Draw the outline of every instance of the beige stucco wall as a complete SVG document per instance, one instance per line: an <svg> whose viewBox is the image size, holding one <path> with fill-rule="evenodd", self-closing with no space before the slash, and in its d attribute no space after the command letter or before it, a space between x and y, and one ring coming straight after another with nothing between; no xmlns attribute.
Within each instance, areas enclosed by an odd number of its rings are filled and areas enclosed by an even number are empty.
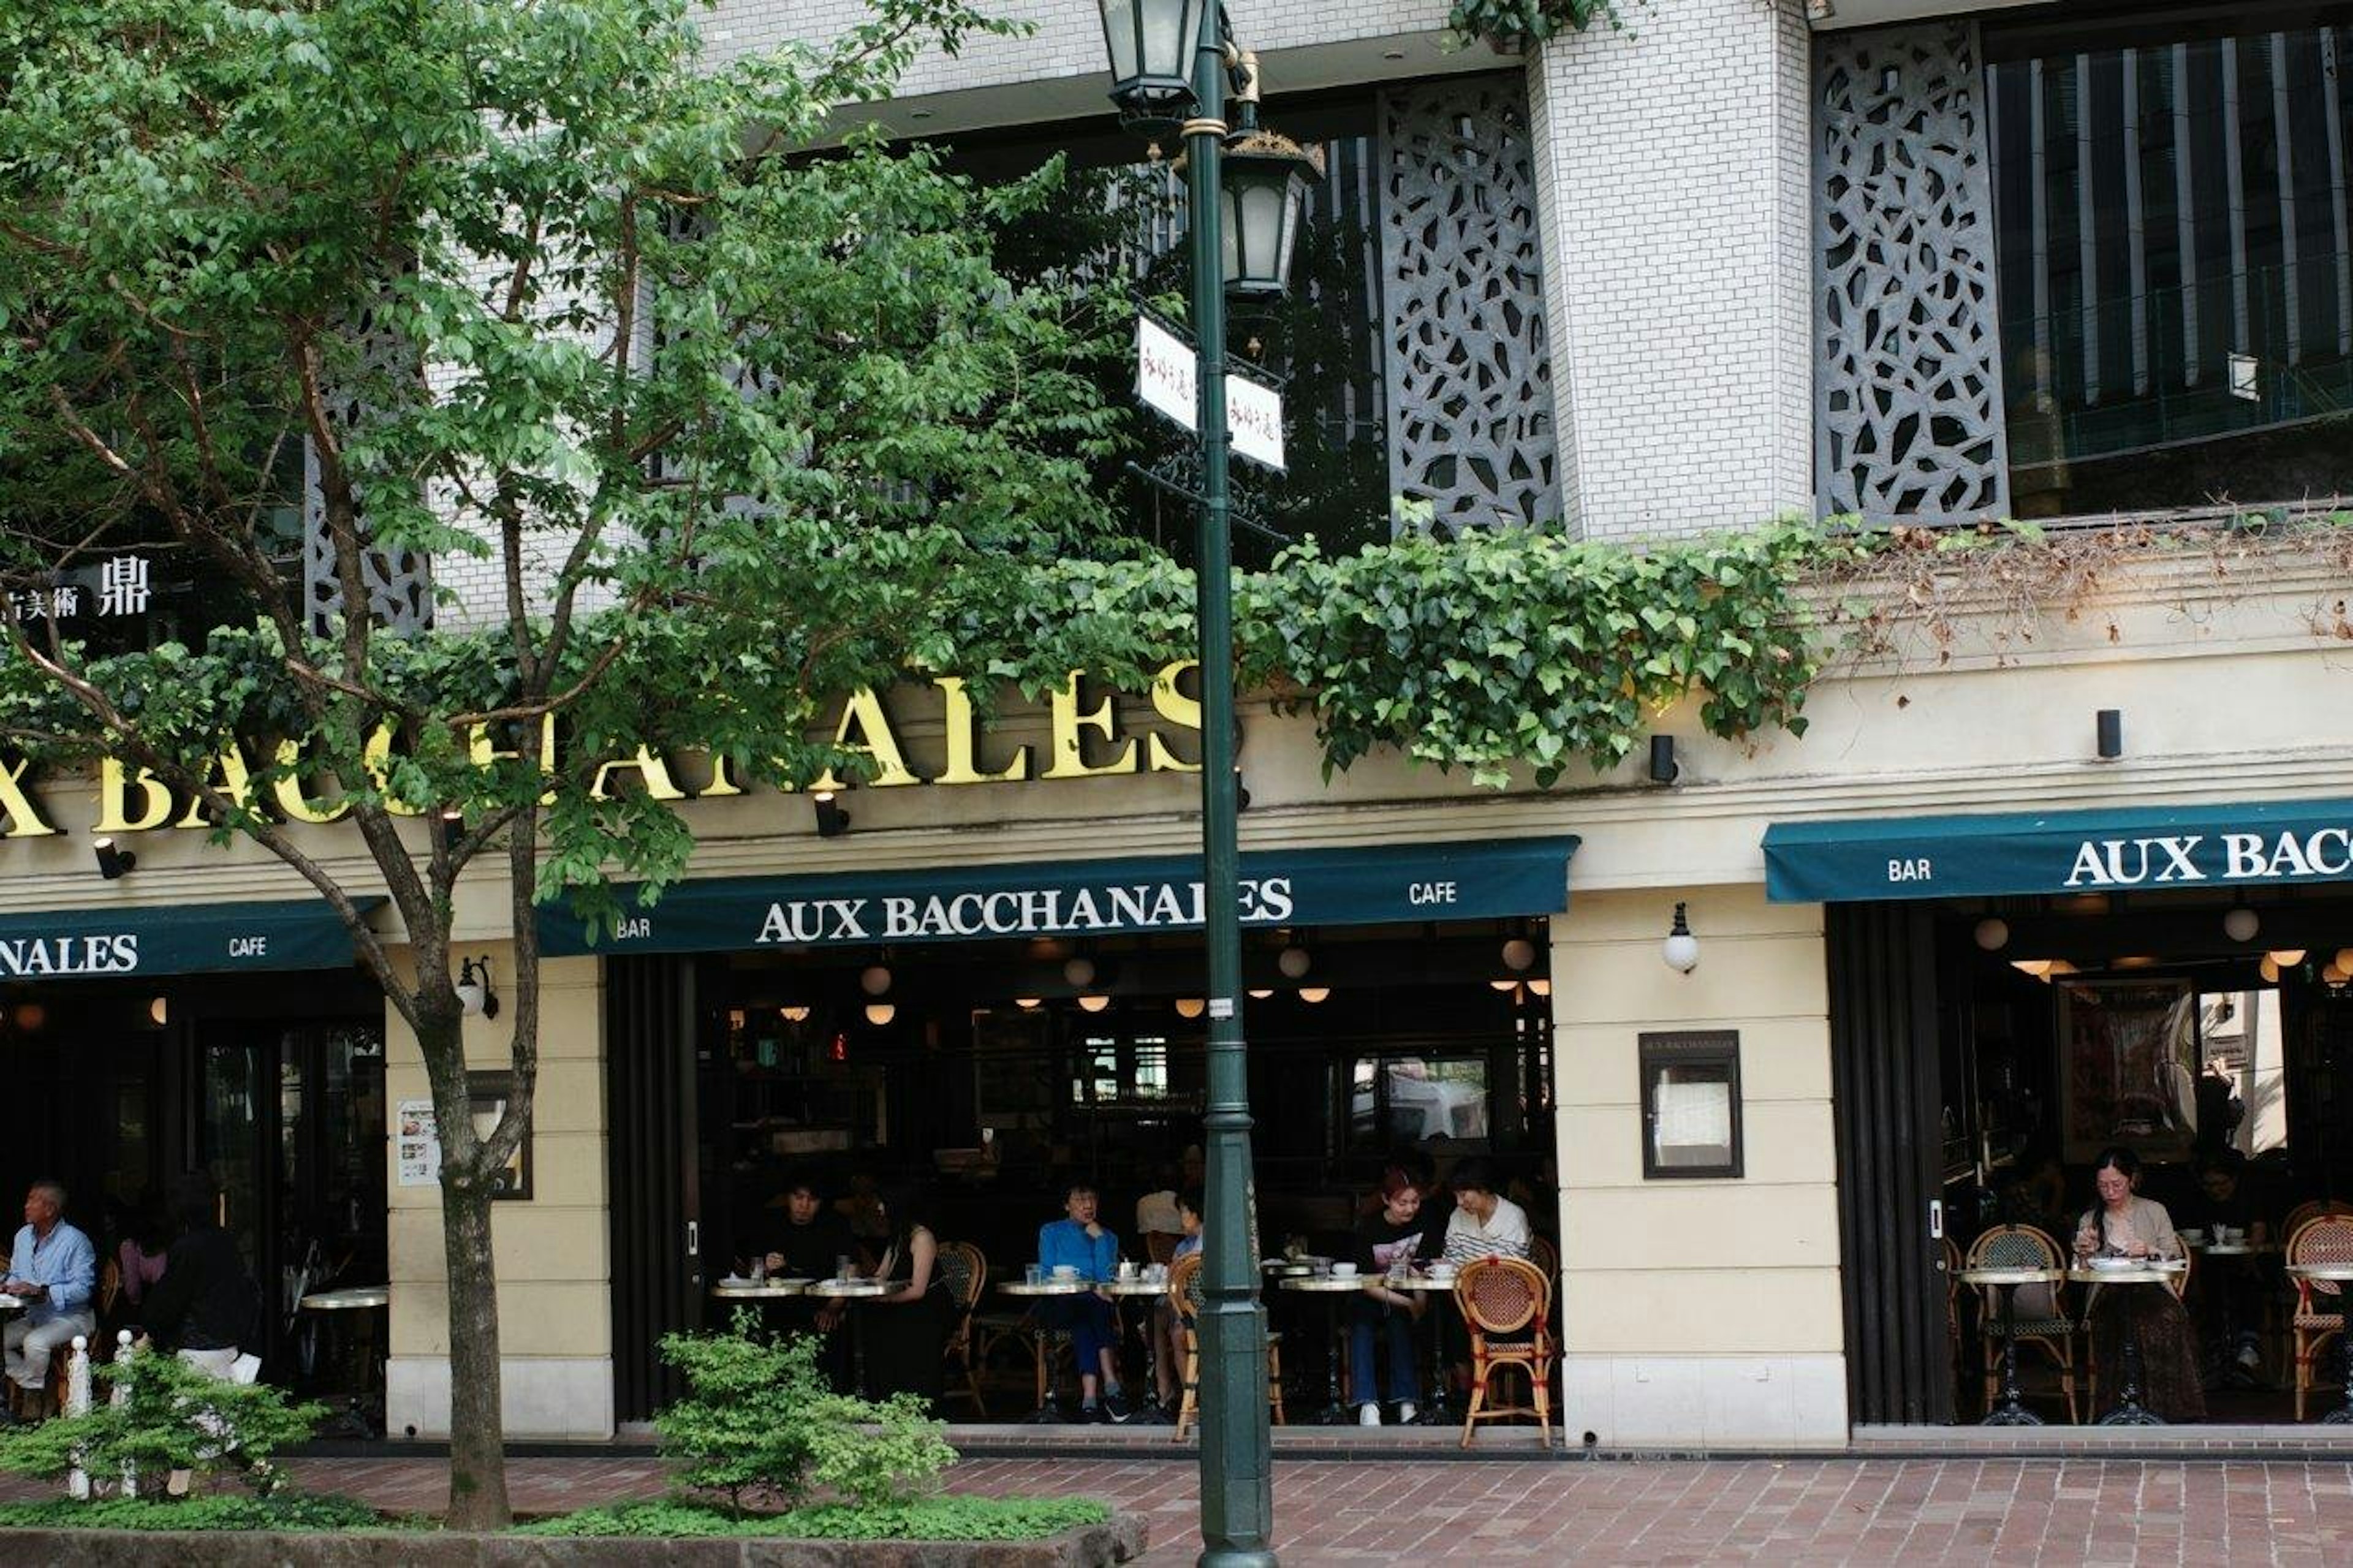
<svg viewBox="0 0 2353 1568"><path fill-rule="evenodd" d="M493 1251L498 1277L504 1405L510 1436L608 1436L612 1430L611 1321L602 1007L596 962L549 960L543 970L541 1053L532 1148L533 1197L492 1205ZM438 1186L401 1186L394 1159L397 1138L388 1140L389 1266L392 1297L386 1426L395 1435L445 1436L448 1428L448 1303ZM424 1065L412 1032L387 1008L386 1099L394 1115L401 1100L429 1098ZM469 1065L479 1071L509 1066L511 1007L499 1019L470 1018L465 1027ZM489 955L500 978L510 973L507 943L469 946L466 956Z"/></svg>

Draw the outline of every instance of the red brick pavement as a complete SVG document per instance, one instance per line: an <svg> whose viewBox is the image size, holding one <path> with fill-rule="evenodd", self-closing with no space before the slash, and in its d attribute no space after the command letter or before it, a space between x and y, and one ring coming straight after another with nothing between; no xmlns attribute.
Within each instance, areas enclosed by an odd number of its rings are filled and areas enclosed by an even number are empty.
<svg viewBox="0 0 2353 1568"><path fill-rule="evenodd" d="M1926 1568L2170 1564L2191 1568L2343 1568L2353 1562L2353 1462L1833 1458L1781 1461L1279 1460L1276 1474L1276 1546L1287 1564L1503 1560L1632 1568L1705 1568L1731 1564ZM950 1476L955 1491L1093 1496L1149 1518L1153 1563L1187 1563L1199 1547L1193 1527L1197 1468L1190 1457L1082 1462L1043 1458L967 1460ZM517 1508L543 1513L662 1490L662 1468L645 1458L513 1459L510 1477ZM390 1509L433 1510L441 1500L447 1475L438 1461L403 1458L293 1460L301 1485L352 1494Z"/></svg>

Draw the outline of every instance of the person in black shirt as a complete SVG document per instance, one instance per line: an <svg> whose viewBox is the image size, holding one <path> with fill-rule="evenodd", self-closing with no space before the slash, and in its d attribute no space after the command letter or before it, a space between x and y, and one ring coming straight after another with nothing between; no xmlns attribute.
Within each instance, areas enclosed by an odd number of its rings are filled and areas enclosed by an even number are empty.
<svg viewBox="0 0 2353 1568"><path fill-rule="evenodd" d="M156 1345L174 1351L182 1361L225 1378L242 1348L251 1342L259 1327L259 1293L232 1237L217 1224L216 1188L206 1176L188 1176L175 1186L171 1211L177 1235L169 1247L164 1275L147 1293L141 1318L147 1335Z"/></svg>
<svg viewBox="0 0 2353 1568"><path fill-rule="evenodd" d="M2260 1326L2263 1310L2263 1279L2254 1257L2209 1254L2201 1260L2209 1270L2207 1287L2201 1293L2210 1340L2234 1365L2237 1377L2253 1377L2262 1369ZM2256 1214L2240 1178L2242 1162L2233 1150L2211 1152L2199 1162L2200 1195L2187 1206L2183 1225L2203 1230L2208 1240L2219 1242L2223 1226L2238 1232L2241 1243L2260 1246L2268 1242L2268 1226Z"/></svg>
<svg viewBox="0 0 2353 1568"><path fill-rule="evenodd" d="M859 1249L849 1221L827 1205L814 1174L800 1172L789 1178L781 1200L787 1220L764 1261L770 1278L820 1279L835 1277L840 1258L857 1259ZM839 1332L846 1306L842 1300L793 1300L770 1304L765 1315L773 1327L789 1332L816 1332L825 1341L819 1364L837 1391L848 1389L850 1373L850 1347L846 1335Z"/></svg>
<svg viewBox="0 0 2353 1568"><path fill-rule="evenodd" d="M1351 1303L1351 1398L1358 1405L1360 1425L1380 1425L1376 1341L1386 1345L1388 1385L1399 1425L1415 1418L1418 1386L1411 1325L1421 1310L1421 1298L1373 1282ZM1436 1255L1444 1226L1423 1217L1421 1194L1409 1174L1393 1166L1385 1172L1379 1187L1381 1206L1358 1223L1355 1262L1366 1278L1375 1280L1394 1267Z"/></svg>

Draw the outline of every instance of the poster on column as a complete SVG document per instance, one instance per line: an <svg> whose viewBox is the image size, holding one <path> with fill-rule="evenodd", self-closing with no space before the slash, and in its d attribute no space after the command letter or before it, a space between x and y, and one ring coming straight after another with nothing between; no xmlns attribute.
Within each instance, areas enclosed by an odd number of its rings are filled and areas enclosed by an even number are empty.
<svg viewBox="0 0 2353 1568"><path fill-rule="evenodd" d="M442 1152L434 1107L429 1098L397 1101L395 1139L396 1184L405 1187L438 1185ZM477 1136L486 1139L497 1126L512 1093L512 1075L504 1072L475 1072L469 1075L471 1115ZM528 1201L533 1195L532 1140L527 1131L498 1177L491 1196L495 1200Z"/></svg>
<svg viewBox="0 0 2353 1568"><path fill-rule="evenodd" d="M396 1142L396 1184L403 1187L431 1186L438 1184L440 1152L434 1110L429 1099L401 1100L397 1106Z"/></svg>

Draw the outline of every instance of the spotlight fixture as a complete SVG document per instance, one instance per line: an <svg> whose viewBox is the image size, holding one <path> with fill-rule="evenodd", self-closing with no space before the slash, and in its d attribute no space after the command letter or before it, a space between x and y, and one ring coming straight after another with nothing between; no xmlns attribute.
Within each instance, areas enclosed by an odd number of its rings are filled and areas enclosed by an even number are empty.
<svg viewBox="0 0 2353 1568"><path fill-rule="evenodd" d="M2265 982L2275 984L2280 982L2282 973L2279 966L2271 955L2267 954L2259 961L2258 967L2259 973Z"/></svg>
<svg viewBox="0 0 2353 1568"><path fill-rule="evenodd" d="M1112 999L1107 994L1095 993L1079 995L1077 1004L1081 1010L1090 1014L1098 1014L1107 1010Z"/></svg>
<svg viewBox="0 0 2353 1568"><path fill-rule="evenodd" d="M778 1007L779 1015L784 1020L796 1024L805 1022L811 1016L812 1009L810 1005L806 1004L790 1004Z"/></svg>
<svg viewBox="0 0 2353 1568"><path fill-rule="evenodd" d="M2010 936L2010 930L2006 921L1997 915L1980 920L1974 929L1974 940L1980 949L1989 952L1997 952L2006 946Z"/></svg>
<svg viewBox="0 0 2353 1568"><path fill-rule="evenodd" d="M1492 989L1499 993L1508 994L1516 991L1520 984L1516 978L1504 978L1492 979L1487 983Z"/></svg>
<svg viewBox="0 0 2353 1568"><path fill-rule="evenodd" d="M1180 1018L1193 1020L1201 1017L1206 1010L1206 999L1199 997L1179 997L1173 1002L1174 1010Z"/></svg>
<svg viewBox="0 0 2353 1568"><path fill-rule="evenodd" d="M886 965L878 963L863 968L860 977L860 989L869 996L880 997L889 991L892 983L892 973Z"/></svg>
<svg viewBox="0 0 2353 1568"><path fill-rule="evenodd" d="M1040 997L1016 997L1013 1002L1016 1007L1024 1011L1036 1011L1043 1005Z"/></svg>
<svg viewBox="0 0 2353 1568"><path fill-rule="evenodd" d="M148 1005L148 1016L153 1023L159 1027L168 1025L169 1012L167 996L159 994L152 998Z"/></svg>
<svg viewBox="0 0 2353 1568"><path fill-rule="evenodd" d="M2106 709L2095 711L2096 756L2102 761L2116 760L2124 754L2121 710Z"/></svg>
<svg viewBox="0 0 2353 1568"><path fill-rule="evenodd" d="M1092 958L1082 954L1071 958L1063 963L1062 972L1064 981L1075 990L1083 990L1095 983L1098 973L1098 966Z"/></svg>
<svg viewBox="0 0 2353 1568"><path fill-rule="evenodd" d="M2224 914L2222 923L2225 933L2232 941L2242 942L2252 941L2260 931L2260 918L2255 910L2242 904L2232 908Z"/></svg>
<svg viewBox="0 0 2353 1568"><path fill-rule="evenodd" d="M1679 901L1675 905L1671 931L1662 945L1662 956L1667 965L1680 973L1688 973L1694 970L1699 961L1699 945L1688 924L1686 904Z"/></svg>
<svg viewBox="0 0 2353 1568"><path fill-rule="evenodd" d="M2335 956L2335 962L2337 967L2345 971L2349 974L2353 974L2353 947L2347 947L2337 951Z"/></svg>
<svg viewBox="0 0 2353 1568"><path fill-rule="evenodd" d="M497 1017L500 1005L492 983L491 959L484 957L465 959L461 963L461 973L455 989L464 1014L490 1018Z"/></svg>
<svg viewBox="0 0 2353 1568"><path fill-rule="evenodd" d="M1264 1000L1271 997L1273 994L1272 988L1251 988L1247 992L1250 998L1260 1000Z"/></svg>
<svg viewBox="0 0 2353 1568"><path fill-rule="evenodd" d="M893 1004L882 1002L867 1005L864 1009L864 1017L869 1024L879 1027L889 1025L895 1017L896 1009Z"/></svg>
<svg viewBox="0 0 2353 1568"><path fill-rule="evenodd" d="M1506 968L1515 973L1524 972L1533 966L1536 956L1536 948L1531 940L1520 936L1515 936L1507 940L1501 948L1501 959Z"/></svg>
<svg viewBox="0 0 2353 1568"><path fill-rule="evenodd" d="M2303 962L2307 953L2306 949L2280 949L2270 952L2268 956L2276 966L2282 970L2293 969Z"/></svg>
<svg viewBox="0 0 2353 1568"><path fill-rule="evenodd" d="M829 838L842 836L849 831L851 819L849 815L839 804L836 791L820 790L814 793L811 797L818 834L821 837Z"/></svg>
<svg viewBox="0 0 2353 1568"><path fill-rule="evenodd" d="M2049 975L2053 966L2053 961L2030 959L2011 961L2011 966L2030 977L2042 979Z"/></svg>
<svg viewBox="0 0 2353 1568"><path fill-rule="evenodd" d="M1546 977L1534 977L1525 982L1528 992L1533 995L1541 999L1548 999L1552 993L1552 982Z"/></svg>
<svg viewBox="0 0 2353 1568"><path fill-rule="evenodd" d="M1320 1004L1327 999L1331 994L1330 988L1325 986L1301 987L1297 994L1302 1002L1311 1005Z"/></svg>
<svg viewBox="0 0 2353 1568"><path fill-rule="evenodd" d="M1681 771L1675 755L1676 745L1675 739L1672 734L1654 734L1650 737L1649 745L1648 777L1653 783L1664 785L1675 783Z"/></svg>
<svg viewBox="0 0 2353 1568"><path fill-rule="evenodd" d="M92 840L92 847L100 875L106 880L117 880L136 868L136 856L133 852L118 848L111 837L102 837Z"/></svg>
<svg viewBox="0 0 2353 1568"><path fill-rule="evenodd" d="M1286 978L1295 980L1302 978L1310 972L1313 963L1312 956L1306 949L1294 943L1284 947L1278 955L1277 965L1279 972Z"/></svg>

